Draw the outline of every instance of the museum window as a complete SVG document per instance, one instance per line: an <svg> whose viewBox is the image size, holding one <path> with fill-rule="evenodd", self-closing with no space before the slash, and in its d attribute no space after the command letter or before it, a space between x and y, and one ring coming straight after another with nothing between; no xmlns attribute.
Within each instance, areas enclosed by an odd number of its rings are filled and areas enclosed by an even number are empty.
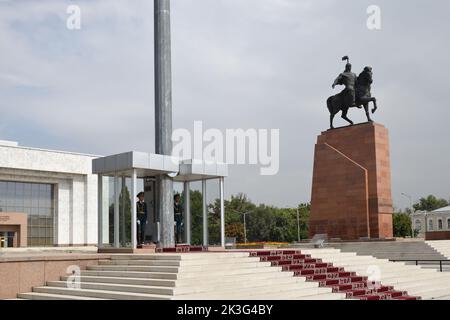
<svg viewBox="0 0 450 320"><path fill-rule="evenodd" d="M430 219L428 222L428 230L431 231L433 230L433 220Z"/></svg>
<svg viewBox="0 0 450 320"><path fill-rule="evenodd" d="M54 243L54 185L50 184L17 182L9 181L0 181L0 212L11 212L24 213L28 215L28 246L52 246Z"/></svg>
<svg viewBox="0 0 450 320"><path fill-rule="evenodd" d="M443 228L443 223L442 219L439 219L438 222L438 230L442 230Z"/></svg>
<svg viewBox="0 0 450 320"><path fill-rule="evenodd" d="M416 220L415 223L415 230L416 230L420 231L422 228L421 222L420 220Z"/></svg>
<svg viewBox="0 0 450 320"><path fill-rule="evenodd" d="M450 219L448 219L447 222L447 229L450 230Z"/></svg>

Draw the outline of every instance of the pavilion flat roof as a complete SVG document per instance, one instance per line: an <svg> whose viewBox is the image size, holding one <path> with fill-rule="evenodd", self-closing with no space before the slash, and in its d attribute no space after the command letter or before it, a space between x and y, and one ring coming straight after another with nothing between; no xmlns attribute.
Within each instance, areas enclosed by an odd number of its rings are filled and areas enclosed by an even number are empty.
<svg viewBox="0 0 450 320"><path fill-rule="evenodd" d="M214 179L228 176L228 165L224 163L213 162L193 159L189 160L181 160L177 157L134 151L127 152L93 159L93 173L106 176L121 175L131 175L133 169L135 169L139 178L150 177L166 174L171 174L175 181L183 182L196 181L207 179Z"/></svg>

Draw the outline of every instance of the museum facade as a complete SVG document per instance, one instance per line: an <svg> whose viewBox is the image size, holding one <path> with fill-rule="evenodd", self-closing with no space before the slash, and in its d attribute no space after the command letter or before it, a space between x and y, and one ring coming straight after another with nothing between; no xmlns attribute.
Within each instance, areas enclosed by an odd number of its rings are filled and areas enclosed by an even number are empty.
<svg viewBox="0 0 450 320"><path fill-rule="evenodd" d="M93 245L97 243L97 176L92 173L92 161L98 156L75 153L24 147L15 142L5 141L0 141L0 247L50 246L62 246Z"/></svg>

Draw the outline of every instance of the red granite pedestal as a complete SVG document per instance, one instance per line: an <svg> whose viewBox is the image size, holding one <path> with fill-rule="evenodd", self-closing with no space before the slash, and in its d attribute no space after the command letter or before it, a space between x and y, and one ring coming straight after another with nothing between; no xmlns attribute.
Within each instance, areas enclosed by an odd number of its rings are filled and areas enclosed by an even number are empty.
<svg viewBox="0 0 450 320"><path fill-rule="evenodd" d="M330 130L323 132L318 138L315 150L311 210L309 229L310 238L317 234L327 234L329 238L339 238L343 240L358 240L362 238L384 239L393 237L392 215L393 211L391 193L391 180L389 146L388 130L382 125L374 123L367 123L358 125Z"/></svg>

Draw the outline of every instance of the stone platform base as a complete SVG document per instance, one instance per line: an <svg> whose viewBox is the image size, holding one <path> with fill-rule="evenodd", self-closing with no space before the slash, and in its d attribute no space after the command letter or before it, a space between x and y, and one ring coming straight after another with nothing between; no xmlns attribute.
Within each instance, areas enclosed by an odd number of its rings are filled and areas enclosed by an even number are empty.
<svg viewBox="0 0 450 320"><path fill-rule="evenodd" d="M315 149L311 208L309 231L310 238L317 234L327 234L329 238L338 238L342 240L354 240L376 238L393 238L392 215L393 211L391 195L391 179L388 130L382 125L373 123L366 123L358 125L325 131L318 137Z"/></svg>

